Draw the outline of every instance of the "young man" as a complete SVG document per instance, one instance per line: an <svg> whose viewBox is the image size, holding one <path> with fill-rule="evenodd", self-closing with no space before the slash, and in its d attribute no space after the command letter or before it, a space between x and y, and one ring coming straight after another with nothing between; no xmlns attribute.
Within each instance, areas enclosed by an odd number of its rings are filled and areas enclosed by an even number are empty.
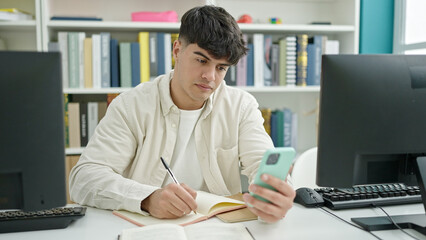
<svg viewBox="0 0 426 240"><path fill-rule="evenodd" d="M241 32L235 20L222 8L208 5L189 10L182 18L179 39L173 44L173 54L175 58L175 67L173 72L157 77L154 81L142 84L127 92L121 94L112 102L77 164L70 173L70 192L72 200L81 204L108 209L123 209L144 214L150 214L159 218L178 218L196 209L196 190L202 190L221 195L235 194L241 191L239 164L251 182L266 149L273 148L273 143L263 127L263 120L255 98L244 91L226 86L223 80L229 66L235 64L246 52ZM282 218L291 207L295 192L287 183L271 176L264 175L263 180L276 188L277 192L251 184L249 190L271 201L271 203L265 203L245 194L244 199L249 205L250 210L267 222L275 222ZM168 163L182 185L173 184L159 158L161 157Z"/></svg>

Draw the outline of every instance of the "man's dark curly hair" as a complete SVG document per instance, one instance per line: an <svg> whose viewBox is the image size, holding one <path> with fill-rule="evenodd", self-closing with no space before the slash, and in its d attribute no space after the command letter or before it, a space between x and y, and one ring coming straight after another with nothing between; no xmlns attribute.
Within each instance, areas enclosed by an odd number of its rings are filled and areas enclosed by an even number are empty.
<svg viewBox="0 0 426 240"><path fill-rule="evenodd" d="M220 7L209 5L204 5L204 6L192 8L182 16L179 37L179 39L184 41L184 44L192 44L194 43L205 50L214 57L218 59L226 57L228 62L232 65L235 65L243 55L247 54L247 49L244 45L245 43L242 37L242 34L234 18L224 9Z"/></svg>

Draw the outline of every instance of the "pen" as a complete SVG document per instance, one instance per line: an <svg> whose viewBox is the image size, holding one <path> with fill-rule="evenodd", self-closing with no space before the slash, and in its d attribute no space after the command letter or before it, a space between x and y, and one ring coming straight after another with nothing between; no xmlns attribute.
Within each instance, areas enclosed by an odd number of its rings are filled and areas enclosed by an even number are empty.
<svg viewBox="0 0 426 240"><path fill-rule="evenodd" d="M166 169L169 175L173 180L175 183L180 185L180 184L169 167L162 157L160 157L162 163Z"/></svg>
<svg viewBox="0 0 426 240"><path fill-rule="evenodd" d="M162 163L166 169L169 175L173 180L175 183L180 185L180 184L169 167L162 157L160 157L160 159ZM196 212L194 209L194 213L196 214Z"/></svg>

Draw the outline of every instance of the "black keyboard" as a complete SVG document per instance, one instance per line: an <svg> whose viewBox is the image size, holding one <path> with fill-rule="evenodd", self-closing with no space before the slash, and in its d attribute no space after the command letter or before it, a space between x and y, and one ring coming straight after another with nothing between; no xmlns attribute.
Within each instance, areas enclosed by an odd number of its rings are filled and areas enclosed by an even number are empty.
<svg viewBox="0 0 426 240"><path fill-rule="evenodd" d="M407 204L416 203L422 203L422 202L419 186L407 186L401 183L397 183L393 184L360 185L349 188L318 188L313 190L317 191L323 197L326 207L334 210L343 209L350 209L355 208L370 207L374 204L378 206Z"/></svg>
<svg viewBox="0 0 426 240"><path fill-rule="evenodd" d="M47 210L36 211L30 212L18 211L20 210L12 211L8 211L0 212L0 233L13 232L30 231L39 230L56 229L65 228L74 220L80 218L85 215L86 209L85 207L64 207L62 208L55 208Z"/></svg>

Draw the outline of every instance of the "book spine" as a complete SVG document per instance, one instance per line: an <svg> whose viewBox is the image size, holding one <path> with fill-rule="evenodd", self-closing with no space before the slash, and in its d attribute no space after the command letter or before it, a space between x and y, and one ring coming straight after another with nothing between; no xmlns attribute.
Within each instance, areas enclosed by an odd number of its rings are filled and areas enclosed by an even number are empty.
<svg viewBox="0 0 426 240"><path fill-rule="evenodd" d="M323 36L318 35L309 39L309 41L307 49L308 56L307 77L307 85L311 85L318 86L320 85L321 71L321 59L323 47Z"/></svg>
<svg viewBox="0 0 426 240"><path fill-rule="evenodd" d="M157 32L157 44L156 42L157 50L156 48L158 60L157 61L157 74L153 74L153 72L151 72L151 76L162 75L166 73L165 68L165 59L166 61L165 54L165 33L163 33L159 32L158 34Z"/></svg>
<svg viewBox="0 0 426 240"><path fill-rule="evenodd" d="M149 32L140 32L138 35L138 41L140 45L140 76L141 82L148 82L150 79L150 69L149 48Z"/></svg>
<svg viewBox="0 0 426 240"><path fill-rule="evenodd" d="M158 33L154 32L150 32L149 35L149 55L150 75L150 81L158 75L158 65L159 57L157 53L158 45L157 43Z"/></svg>
<svg viewBox="0 0 426 240"><path fill-rule="evenodd" d="M271 135L270 135L274 145L274 147L278 147L278 139L277 132L278 134L277 123L278 125L277 119L277 115L276 111L275 111L271 113L270 123L271 131Z"/></svg>
<svg viewBox="0 0 426 240"><path fill-rule="evenodd" d="M140 47L139 43L135 42L132 42L130 46L131 64L131 83L132 87L134 87L141 83L140 74Z"/></svg>
<svg viewBox="0 0 426 240"><path fill-rule="evenodd" d="M90 142L90 140L94 133L97 125L98 123L98 103L96 102L88 102L87 105L87 110L88 116L87 114L88 122L88 139Z"/></svg>
<svg viewBox="0 0 426 240"><path fill-rule="evenodd" d="M236 66L237 70L237 77L236 75L237 86L246 86L247 84L247 55L244 55L239 61ZM246 34L243 34L243 39L245 43L245 47L247 47L247 43L248 37Z"/></svg>
<svg viewBox="0 0 426 240"><path fill-rule="evenodd" d="M247 46L248 50L247 57L247 86L254 86L254 59L253 44L249 43Z"/></svg>
<svg viewBox="0 0 426 240"><path fill-rule="evenodd" d="M279 46L278 44L274 44L272 45L271 54L271 64L272 82L272 86L279 86L279 79L280 75L279 69L280 71L279 60Z"/></svg>
<svg viewBox="0 0 426 240"><path fill-rule="evenodd" d="M88 106L87 102L80 102L80 133L81 141L80 139L81 147L83 147L87 146L88 140L88 111Z"/></svg>
<svg viewBox="0 0 426 240"><path fill-rule="evenodd" d="M224 79L227 85L230 86L236 86L236 68L235 66L231 66L229 67Z"/></svg>
<svg viewBox="0 0 426 240"><path fill-rule="evenodd" d="M58 32L58 38L59 48L61 53L61 57L62 63L61 61L62 70L62 74L63 88L67 88L69 87L69 83L68 62L68 33L66 32Z"/></svg>
<svg viewBox="0 0 426 240"><path fill-rule="evenodd" d="M111 87L111 83L110 62L110 33L108 33L102 32L101 34L100 32L101 42L101 87L103 88L107 88Z"/></svg>
<svg viewBox="0 0 426 240"><path fill-rule="evenodd" d="M78 88L80 87L79 80L79 60L78 33L76 32L69 32L68 35L68 54L69 60L68 58L69 79L69 87L72 88Z"/></svg>
<svg viewBox="0 0 426 240"><path fill-rule="evenodd" d="M287 48L286 50L287 45L287 41L285 38L281 38L279 42L279 67L280 71L279 76L279 84L280 86L284 86L287 84L286 81L286 58Z"/></svg>
<svg viewBox="0 0 426 240"><path fill-rule="evenodd" d="M306 86L307 69L307 54L308 36L305 34L301 34L297 36L297 56L296 81L296 85L299 86Z"/></svg>
<svg viewBox="0 0 426 240"><path fill-rule="evenodd" d="M68 94L64 94L64 119L65 137L65 147L68 148L70 147L69 130L69 112L68 108L69 100L70 96Z"/></svg>
<svg viewBox="0 0 426 240"><path fill-rule="evenodd" d="M271 123L271 115L272 113L270 108L262 108L261 110L262 116L264 119L264 125L263 123L266 132L270 135L271 135L271 126L270 121Z"/></svg>
<svg viewBox="0 0 426 240"><path fill-rule="evenodd" d="M292 140L291 132L292 134L292 113L290 109L285 108L283 111L284 117L284 129L283 127L284 134L283 132L284 140L284 147L291 147L292 145L291 138Z"/></svg>
<svg viewBox="0 0 426 240"><path fill-rule="evenodd" d="M78 77L79 81L79 86L80 88L84 88L85 84L85 80L84 59L85 58L84 51L84 40L86 36L84 32L79 32L78 35L78 48L79 66L79 73Z"/></svg>
<svg viewBox="0 0 426 240"><path fill-rule="evenodd" d="M286 56L285 60L286 68L286 85L289 86L295 86L296 84L296 69L297 49L297 40L295 35L291 35L286 37L286 41L287 45L286 50Z"/></svg>
<svg viewBox="0 0 426 240"><path fill-rule="evenodd" d="M164 38L164 48L165 50L164 55L165 69L165 73L167 73L171 71L172 69L172 45L171 34L169 33L165 33Z"/></svg>
<svg viewBox="0 0 426 240"><path fill-rule="evenodd" d="M92 37L92 76L93 88L101 88L101 36L98 34L93 34Z"/></svg>
<svg viewBox="0 0 426 240"><path fill-rule="evenodd" d="M128 88L132 87L131 66L130 42L123 42L119 44L120 62L120 75L121 87L128 87Z"/></svg>
<svg viewBox="0 0 426 240"><path fill-rule="evenodd" d="M264 75L263 77L264 72L263 67L264 69L263 57L264 59L264 46L263 41L264 39L263 34L253 34L253 38L254 58L254 86L256 87L260 87L264 86Z"/></svg>
<svg viewBox="0 0 426 240"><path fill-rule="evenodd" d="M84 43L84 83L85 81L84 87L87 88L91 88L93 87L92 70L92 38L85 38Z"/></svg>
<svg viewBox="0 0 426 240"><path fill-rule="evenodd" d="M110 42L110 57L111 81L111 87L120 87L119 76L119 66L118 62L119 58L118 49L118 40L116 39L111 39Z"/></svg>
<svg viewBox="0 0 426 240"><path fill-rule="evenodd" d="M71 102L70 101L68 105L69 119L69 147L72 148L80 148L81 146L80 131L80 109L79 103Z"/></svg>
<svg viewBox="0 0 426 240"><path fill-rule="evenodd" d="M270 35L264 35L263 50L263 72L264 86L272 86L272 61L271 57L272 47L272 36Z"/></svg>

